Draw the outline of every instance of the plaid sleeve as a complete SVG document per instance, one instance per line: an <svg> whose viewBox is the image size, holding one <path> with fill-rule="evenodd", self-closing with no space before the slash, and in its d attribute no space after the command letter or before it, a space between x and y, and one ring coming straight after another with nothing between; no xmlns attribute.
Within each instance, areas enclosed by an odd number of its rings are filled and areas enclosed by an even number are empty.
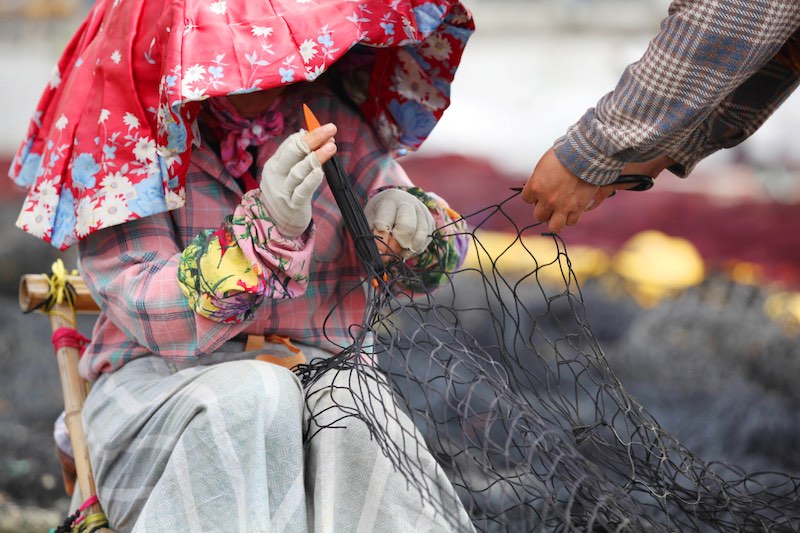
<svg viewBox="0 0 800 533"><path fill-rule="evenodd" d="M661 30L640 60L626 68L614 91L606 95L560 138L554 144L556 155L566 167L589 183L601 185L613 182L626 162L650 160L662 155L672 155L684 164L692 165L710 150L718 149L731 141L717 136L715 128L732 123L741 135L755 130L788 94L791 82L776 80L771 60L800 25L800 2L780 0L733 0L722 2L715 0L676 0L670 7L669 15L662 23ZM774 99L765 106L761 94L750 104L751 110L741 111L737 106L743 100L751 97L752 83L772 83Z"/></svg>
<svg viewBox="0 0 800 533"><path fill-rule="evenodd" d="M267 212L261 191L255 188L246 194L232 216L226 217L220 229L202 231L181 254L179 261L178 281L193 310L200 315L213 321L238 323L248 320L264 298L293 298L304 293L308 282L314 231L313 225L297 239L286 238L275 227Z"/></svg>
<svg viewBox="0 0 800 533"><path fill-rule="evenodd" d="M686 136L681 143L673 147L665 147L667 154L678 163L668 170L683 178L690 173L699 161L719 150L732 147L740 143L750 136L760 127L797 87L800 78L797 71L782 63L773 59L754 75L737 88L716 108L712 111L699 127Z"/></svg>
<svg viewBox="0 0 800 533"><path fill-rule="evenodd" d="M169 213L161 213L98 231L79 242L80 269L81 274L103 313L103 319L108 319L130 340L152 353L167 357L184 360L210 353L225 341L239 333L246 325L212 321L196 313L190 308L177 280L181 251Z"/></svg>

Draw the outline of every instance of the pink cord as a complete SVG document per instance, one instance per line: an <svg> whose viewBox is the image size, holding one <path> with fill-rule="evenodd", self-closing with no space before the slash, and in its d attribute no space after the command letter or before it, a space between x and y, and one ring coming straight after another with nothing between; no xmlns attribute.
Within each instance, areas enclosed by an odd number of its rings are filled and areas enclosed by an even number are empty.
<svg viewBox="0 0 800 533"><path fill-rule="evenodd" d="M98 497L95 495L89 498L79 507L79 511L81 511L81 512L85 510L92 505L99 502L98 501Z"/></svg>
<svg viewBox="0 0 800 533"><path fill-rule="evenodd" d="M90 341L74 328L64 327L60 327L55 330L52 335L51 340L55 350L64 347L70 347L77 348L82 355L86 346Z"/></svg>
<svg viewBox="0 0 800 533"><path fill-rule="evenodd" d="M73 525L77 525L84 520L86 516L82 513L92 505L98 503L98 499L96 495L87 499L79 508L77 512L81 514L73 524Z"/></svg>

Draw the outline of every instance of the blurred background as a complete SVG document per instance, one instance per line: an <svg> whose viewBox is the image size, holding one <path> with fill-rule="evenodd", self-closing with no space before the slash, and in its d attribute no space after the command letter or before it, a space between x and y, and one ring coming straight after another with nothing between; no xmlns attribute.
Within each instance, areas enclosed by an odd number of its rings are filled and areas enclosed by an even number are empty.
<svg viewBox="0 0 800 533"><path fill-rule="evenodd" d="M748 142L703 161L685 181L664 173L651 192L619 194L562 234L582 287L594 334L623 384L653 413L660 423L704 459L731 461L745 468L796 472L800 464L797 442L800 393L796 392L800 309L800 141L800 99L795 95ZM452 93L452 105L422 150L402 160L415 182L442 195L463 215L504 199L527 179L540 155L602 95L612 89L625 66L640 57L667 11L668 0L462 0L473 10L478 30L467 47ZM24 195L7 179L0 181L0 220L4 244L0 254L0 531L41 531L59 523L68 509L51 438L52 422L61 410L60 391L45 317L21 315L16 302L19 276L27 272L49 272L52 261L60 256L71 269L75 263L74 252L59 253L13 226ZM0 165L5 171L25 134L29 118L63 47L92 4L86 0L0 0ZM502 251L509 244L510 226L487 228L482 240ZM518 199L509 206L518 225L531 223L530 209Z"/></svg>

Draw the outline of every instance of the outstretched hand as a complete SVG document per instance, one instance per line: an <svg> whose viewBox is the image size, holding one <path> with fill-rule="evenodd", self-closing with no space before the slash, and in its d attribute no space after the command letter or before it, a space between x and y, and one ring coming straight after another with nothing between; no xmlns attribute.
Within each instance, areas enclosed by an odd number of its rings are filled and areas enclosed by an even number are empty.
<svg viewBox="0 0 800 533"><path fill-rule="evenodd" d="M523 189L522 198L525 202L533 205L533 214L536 221L547 222L549 232L557 233L563 229L565 225L573 225L577 223L584 212L591 207L595 197L599 191L599 187L585 182L566 168L557 158L552 147L541 158Z"/></svg>
<svg viewBox="0 0 800 533"><path fill-rule="evenodd" d="M587 183L571 172L560 162L551 148L543 155L522 191L522 200L534 206L533 215L538 222L547 222L549 232L558 233L567 225L576 225L584 212L594 209L619 190L623 190L635 186L630 184L623 184L599 186ZM629 163L621 170L621 175L645 175L655 178L666 168L675 164L674 160L666 156L649 161L638 163Z"/></svg>

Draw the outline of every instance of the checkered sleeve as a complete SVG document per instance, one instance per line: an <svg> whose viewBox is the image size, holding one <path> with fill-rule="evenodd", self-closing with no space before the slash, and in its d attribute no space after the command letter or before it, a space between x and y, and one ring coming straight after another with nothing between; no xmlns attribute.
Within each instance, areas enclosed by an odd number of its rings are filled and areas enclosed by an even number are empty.
<svg viewBox="0 0 800 533"><path fill-rule="evenodd" d="M151 353L180 360L191 359L211 352L224 342L244 329L246 324L214 321L200 315L190 307L178 283L179 258L182 254L169 213L161 213L97 231L79 243L80 271L94 298L99 304L103 314L101 320L109 320L130 340Z"/></svg>
<svg viewBox="0 0 800 533"><path fill-rule="evenodd" d="M699 161L719 150L735 146L751 136L772 114L796 88L800 79L796 70L776 60L771 60L767 65L737 88L716 108L707 117L700 126L674 146L665 145L665 153L678 163L668 169L679 176L684 177L690 173Z"/></svg>
<svg viewBox="0 0 800 533"><path fill-rule="evenodd" d="M566 167L589 183L603 185L613 181L627 162L648 160L668 154L681 163L674 171L685 173L704 156L720 148L736 144L754 131L786 97L796 84L796 76L772 59L800 24L800 2L781 0L677 0L670 5L669 15L662 23L660 32L650 43L642 58L627 68L614 90L606 95L560 138L554 144L556 155Z"/></svg>
<svg viewBox="0 0 800 533"><path fill-rule="evenodd" d="M313 225L301 239L284 239L270 223L258 189L248 192L237 206L230 206L223 198L219 182L201 172L191 174L189 180L198 192L184 208L185 227L178 229L170 213L160 213L100 230L79 243L81 273L104 315L128 339L149 352L174 359L191 359L212 352L226 341L244 330L265 298L290 298L303 294L308 278L308 265L313 247ZM196 236L187 247L182 246L184 239L178 232ZM199 229L218 219L223 219L216 229ZM223 215L229 208L234 213Z"/></svg>

